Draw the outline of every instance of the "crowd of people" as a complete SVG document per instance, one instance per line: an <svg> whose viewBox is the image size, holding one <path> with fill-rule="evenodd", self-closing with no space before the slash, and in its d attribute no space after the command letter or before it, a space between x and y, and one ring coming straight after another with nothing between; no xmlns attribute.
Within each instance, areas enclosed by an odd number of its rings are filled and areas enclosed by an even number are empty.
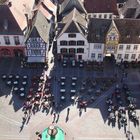
<svg viewBox="0 0 140 140"><path fill-rule="evenodd" d="M34 114L39 111L42 110L42 112L44 112L49 113L50 107L53 106L54 102L54 98L52 94L51 93L51 77L46 76L45 78L44 74L43 72L41 76L33 76L31 80L31 88L30 86L29 90L25 103L24 101L23 109L24 113L23 122L24 122L29 118L30 118L31 115Z"/></svg>

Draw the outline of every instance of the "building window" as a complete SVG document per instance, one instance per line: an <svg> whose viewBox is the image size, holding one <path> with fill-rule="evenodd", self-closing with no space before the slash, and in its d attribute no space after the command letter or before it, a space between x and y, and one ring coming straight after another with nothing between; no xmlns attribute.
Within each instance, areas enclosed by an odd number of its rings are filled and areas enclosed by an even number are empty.
<svg viewBox="0 0 140 140"><path fill-rule="evenodd" d="M77 48L77 53L84 53L84 48Z"/></svg>
<svg viewBox="0 0 140 140"><path fill-rule="evenodd" d="M80 40L78 41L77 42L78 47L79 46L83 46L85 42L81 40Z"/></svg>
<svg viewBox="0 0 140 140"><path fill-rule="evenodd" d="M119 48L119 50L123 50L123 45L120 45Z"/></svg>
<svg viewBox="0 0 140 140"><path fill-rule="evenodd" d="M118 54L117 57L117 59L122 59L122 54Z"/></svg>
<svg viewBox="0 0 140 140"><path fill-rule="evenodd" d="M68 37L71 38L75 38L76 36L76 34L68 34Z"/></svg>
<svg viewBox="0 0 140 140"><path fill-rule="evenodd" d="M129 59L129 54L125 54L124 59Z"/></svg>
<svg viewBox="0 0 140 140"><path fill-rule="evenodd" d="M130 50L130 47L132 46L128 45L127 44L126 50Z"/></svg>
<svg viewBox="0 0 140 140"><path fill-rule="evenodd" d="M4 36L5 44L9 45L10 43L9 37L8 36Z"/></svg>
<svg viewBox="0 0 140 140"><path fill-rule="evenodd" d="M61 48L60 52L63 53L67 53L67 49L65 48Z"/></svg>
<svg viewBox="0 0 140 140"><path fill-rule="evenodd" d="M100 13L99 18L102 18L102 15Z"/></svg>
<svg viewBox="0 0 140 140"><path fill-rule="evenodd" d="M137 50L138 49L138 45L134 45L134 50Z"/></svg>
<svg viewBox="0 0 140 140"><path fill-rule="evenodd" d="M66 46L67 45L67 41L62 40L61 42L60 40L60 45L62 46Z"/></svg>
<svg viewBox="0 0 140 140"><path fill-rule="evenodd" d="M95 53L91 53L91 58L95 58Z"/></svg>
<svg viewBox="0 0 140 140"><path fill-rule="evenodd" d="M94 44L94 49L101 49L103 47L99 44L95 45Z"/></svg>
<svg viewBox="0 0 140 140"><path fill-rule="evenodd" d="M98 54L98 59L101 59L102 58L102 54Z"/></svg>
<svg viewBox="0 0 140 140"><path fill-rule="evenodd" d="M33 49L32 51L31 49L31 55L36 56L41 56L41 50L37 49Z"/></svg>
<svg viewBox="0 0 140 140"><path fill-rule="evenodd" d="M93 18L96 18L96 15L93 15Z"/></svg>
<svg viewBox="0 0 140 140"><path fill-rule="evenodd" d="M20 36L14 36L14 40L16 45L19 45L20 44L19 37Z"/></svg>
<svg viewBox="0 0 140 140"><path fill-rule="evenodd" d="M136 58L136 54L132 54L131 59L135 59Z"/></svg>
<svg viewBox="0 0 140 140"><path fill-rule="evenodd" d="M105 20L107 17L106 13L104 16Z"/></svg>
<svg viewBox="0 0 140 140"><path fill-rule="evenodd" d="M71 46L75 46L76 45L76 41L69 41L69 45Z"/></svg>
<svg viewBox="0 0 140 140"><path fill-rule="evenodd" d="M140 59L140 53L138 56L138 59Z"/></svg>
<svg viewBox="0 0 140 140"><path fill-rule="evenodd" d="M74 54L76 51L76 49L74 48L70 48L69 51L70 54Z"/></svg>
<svg viewBox="0 0 140 140"><path fill-rule="evenodd" d="M110 14L109 16L110 20L112 18L112 14Z"/></svg>

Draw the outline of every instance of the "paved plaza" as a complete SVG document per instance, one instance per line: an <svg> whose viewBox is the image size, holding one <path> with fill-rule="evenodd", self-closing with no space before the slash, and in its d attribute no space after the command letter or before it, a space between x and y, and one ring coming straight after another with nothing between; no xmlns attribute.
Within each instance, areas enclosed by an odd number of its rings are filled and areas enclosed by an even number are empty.
<svg viewBox="0 0 140 140"><path fill-rule="evenodd" d="M53 69L51 73L52 79L52 85L51 89L54 95L55 101L55 106L62 104L62 107L58 109L60 113L56 112L56 118L54 123L63 129L65 133L65 139L68 140L127 140L126 133L127 131L130 131L130 138L136 140L140 140L140 127L138 126L135 127L133 123L129 120L126 128L126 132L123 127L119 130L117 123L113 127L112 125L108 125L107 112L106 98L112 94L116 85L117 84L121 85L120 79L122 74L120 68L118 68L114 65L104 64L104 68L103 71L98 71L88 70L85 68L73 67L72 68L70 64L65 68L62 67L62 63L56 61ZM53 109L50 110L49 114L43 113L40 111L35 114L36 115L32 114L23 127L22 120L23 114L22 108L24 101L17 96L12 93L12 89L7 87L0 78L0 140L37 140L37 136L35 134L37 131L41 132L53 122ZM90 104L87 108L82 110L82 112L79 112L79 108L77 108L77 105L73 104L70 99L69 94L71 87L71 77L76 76L78 77L76 90L78 92L82 82L87 78L93 79L103 77L113 77L116 72L118 77L115 82L108 87L108 89L103 92L98 96L94 96L96 97L95 101ZM41 68L35 69L24 68L20 68L20 60L16 59L8 59L0 60L0 75L5 74L11 74L27 75L30 77L35 75L39 75L43 71ZM137 115L140 116L140 73L139 69L133 69L131 68L126 70L129 76L124 80L129 86L132 92L134 98L136 98L137 110ZM66 85L65 87L67 96L65 101L63 103L60 99L60 89L61 87L59 81L62 76L66 76ZM92 96L87 94L87 91L84 92L90 97L88 99ZM67 117L68 107L70 110ZM30 86L30 79L29 84Z"/></svg>

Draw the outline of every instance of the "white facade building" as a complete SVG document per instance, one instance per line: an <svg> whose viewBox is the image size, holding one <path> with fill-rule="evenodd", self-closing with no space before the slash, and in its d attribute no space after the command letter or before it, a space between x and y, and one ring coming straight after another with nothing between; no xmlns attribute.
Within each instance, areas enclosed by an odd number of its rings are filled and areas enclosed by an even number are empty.
<svg viewBox="0 0 140 140"><path fill-rule="evenodd" d="M65 33L61 35L57 40L57 53L60 54L61 54L61 58L65 58L63 57L67 58L69 57L70 59L74 59L73 58L77 60L81 59L86 60L88 60L88 47L89 49L87 39L80 33L74 33L76 34L69 33ZM76 37L71 37L71 36L75 36Z"/></svg>
<svg viewBox="0 0 140 140"><path fill-rule="evenodd" d="M49 37L51 25L43 14L39 11L38 11L36 15L32 20L34 21L30 26L29 24L29 29L25 39L26 44L27 56L27 62L32 63L45 63L47 61L47 57L49 46Z"/></svg>

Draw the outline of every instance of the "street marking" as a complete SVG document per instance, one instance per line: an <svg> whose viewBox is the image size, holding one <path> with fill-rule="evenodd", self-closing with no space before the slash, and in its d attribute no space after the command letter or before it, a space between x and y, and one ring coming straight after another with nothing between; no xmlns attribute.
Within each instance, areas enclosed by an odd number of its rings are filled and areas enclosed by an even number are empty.
<svg viewBox="0 0 140 140"><path fill-rule="evenodd" d="M78 138L73 139L76 140L126 140L126 138L92 138L84 137L80 137Z"/></svg>
<svg viewBox="0 0 140 140"><path fill-rule="evenodd" d="M23 136L11 135L0 135L0 139L5 139L6 138L7 139L8 137L8 140L10 139L14 140L12 139L17 140L15 139L20 140L25 140L29 139L29 137Z"/></svg>
<svg viewBox="0 0 140 140"><path fill-rule="evenodd" d="M18 126L21 126L22 124L22 122L19 122L5 116L1 114L0 113L0 118L3 119L8 122L12 124L14 124ZM23 127L28 127L26 125Z"/></svg>

